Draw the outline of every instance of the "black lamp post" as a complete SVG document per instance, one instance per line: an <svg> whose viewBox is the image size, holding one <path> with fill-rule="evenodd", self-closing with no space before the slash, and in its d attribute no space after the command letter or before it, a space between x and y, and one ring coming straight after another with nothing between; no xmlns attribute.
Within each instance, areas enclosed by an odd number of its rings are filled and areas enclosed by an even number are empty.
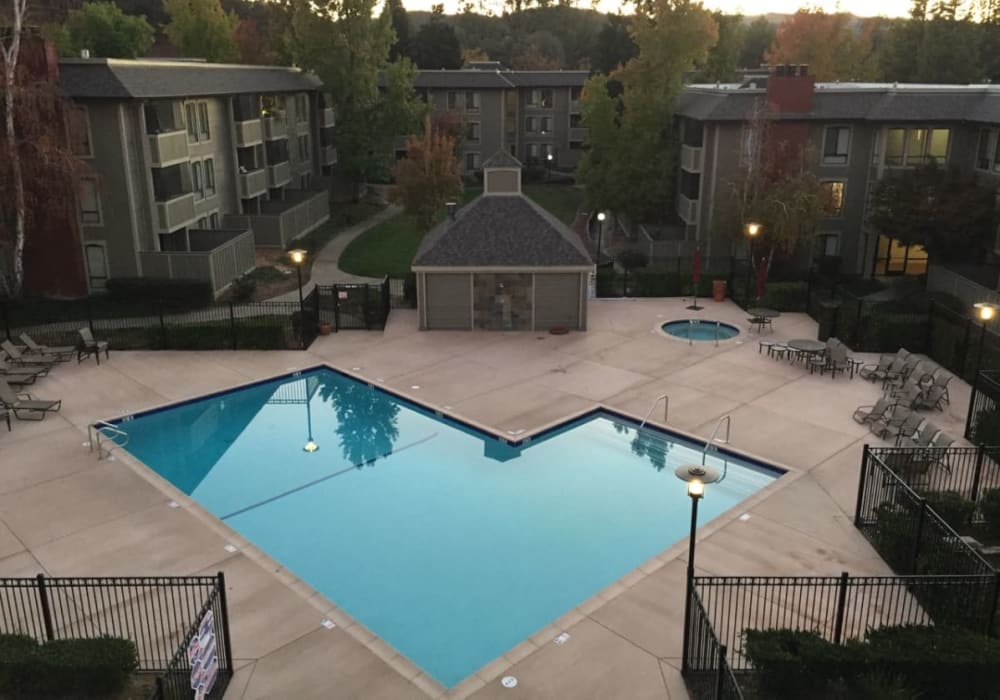
<svg viewBox="0 0 1000 700"><path fill-rule="evenodd" d="M976 367L977 374L982 368L982 363L986 330L987 323L996 318L1000 309L1000 304L988 302L980 302L973 305L977 316L982 323Z"/></svg>
<svg viewBox="0 0 1000 700"><path fill-rule="evenodd" d="M294 249L288 252L289 257L296 267L298 283L298 292L300 309L299 310L299 326L300 344L304 346L304 335L305 321L303 291L301 269L306 259L307 251L300 249Z"/></svg>
<svg viewBox="0 0 1000 700"><path fill-rule="evenodd" d="M756 268L754 261L753 248L753 241L759 235L763 228L761 224L756 222L751 221L744 224L744 232L748 242L749 268L747 278L746 299L749 300L751 289L751 279L754 275Z"/></svg>
<svg viewBox="0 0 1000 700"><path fill-rule="evenodd" d="M682 674L686 675L689 670L688 647L690 637L691 617L691 609L694 585L694 566L696 543L698 501L704 496L705 486L720 480L719 472L711 467L703 465L681 465L675 471L676 476L687 483L687 493L691 500L691 521L689 537L689 551L686 576L686 590L685 597L682 660Z"/></svg>
<svg viewBox="0 0 1000 700"><path fill-rule="evenodd" d="M551 169L554 158L554 156L550 151L546 156L546 182L549 182L551 174Z"/></svg>

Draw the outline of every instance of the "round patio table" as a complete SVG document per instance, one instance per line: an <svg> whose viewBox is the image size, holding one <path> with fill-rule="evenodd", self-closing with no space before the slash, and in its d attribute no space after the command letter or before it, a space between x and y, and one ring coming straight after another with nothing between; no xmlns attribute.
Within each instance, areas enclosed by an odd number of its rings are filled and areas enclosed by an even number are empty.
<svg viewBox="0 0 1000 700"><path fill-rule="evenodd" d="M747 313L756 318L774 319L780 316L781 312L770 308L754 307L747 309Z"/></svg>
<svg viewBox="0 0 1000 700"><path fill-rule="evenodd" d="M806 353L819 353L826 349L826 343L816 340L808 339L792 339L787 342L788 347Z"/></svg>

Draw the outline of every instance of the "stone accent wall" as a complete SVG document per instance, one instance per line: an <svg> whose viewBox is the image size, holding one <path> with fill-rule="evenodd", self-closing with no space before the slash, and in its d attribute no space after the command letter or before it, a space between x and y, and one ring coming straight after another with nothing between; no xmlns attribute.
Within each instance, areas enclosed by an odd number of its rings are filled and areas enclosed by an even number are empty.
<svg viewBox="0 0 1000 700"><path fill-rule="evenodd" d="M474 307L473 311L475 328L491 330L531 330L532 316L532 275L528 273L509 273L505 274L487 273L475 273L474 278Z"/></svg>

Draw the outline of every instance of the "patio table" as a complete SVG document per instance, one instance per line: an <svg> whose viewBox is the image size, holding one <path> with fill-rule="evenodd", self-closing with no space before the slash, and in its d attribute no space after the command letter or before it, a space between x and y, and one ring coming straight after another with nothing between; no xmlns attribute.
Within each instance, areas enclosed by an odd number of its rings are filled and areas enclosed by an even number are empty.
<svg viewBox="0 0 1000 700"><path fill-rule="evenodd" d="M797 351L796 353L790 353L790 359L795 359L797 354L799 358L811 358L816 355L820 354L826 350L826 344L820 341L809 339L792 339L787 342L787 346L792 350Z"/></svg>
<svg viewBox="0 0 1000 700"><path fill-rule="evenodd" d="M759 318L772 319L780 316L781 312L773 309L761 307L753 307L747 309L747 313L754 317Z"/></svg>

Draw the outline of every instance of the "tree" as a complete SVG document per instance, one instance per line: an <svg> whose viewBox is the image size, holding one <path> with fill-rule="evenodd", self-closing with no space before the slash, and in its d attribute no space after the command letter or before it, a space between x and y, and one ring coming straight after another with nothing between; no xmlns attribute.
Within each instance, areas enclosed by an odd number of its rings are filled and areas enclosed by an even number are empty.
<svg viewBox="0 0 1000 700"><path fill-rule="evenodd" d="M638 49L628 29L627 19L620 15L608 15L606 24L599 33L593 53L592 65L595 70L607 74L613 72L637 55Z"/></svg>
<svg viewBox="0 0 1000 700"><path fill-rule="evenodd" d="M218 0L164 0L164 6L170 19L164 31L168 38L185 56L203 58L211 62L224 62L237 60L238 52L234 36L238 20L234 14L224 12Z"/></svg>
<svg viewBox="0 0 1000 700"><path fill-rule="evenodd" d="M440 15L434 15L431 20L422 26L413 39L411 49L411 57L418 67L424 69L457 69L462 67L462 53L458 38L453 27L441 19Z"/></svg>
<svg viewBox="0 0 1000 700"><path fill-rule="evenodd" d="M153 44L155 31L144 16L127 16L114 2L92 2L84 4L80 10L71 10L59 35L57 43L62 54L68 56L78 56L83 49L89 50L93 57L122 58L137 58L145 55Z"/></svg>
<svg viewBox="0 0 1000 700"><path fill-rule="evenodd" d="M395 33L395 40L390 49L390 60L394 61L404 57L411 57L410 34L410 25L407 12L401 0L388 0L382 12L388 13L391 25Z"/></svg>
<svg viewBox="0 0 1000 700"><path fill-rule="evenodd" d="M764 59L764 54L770 47L774 41L776 32L775 26L764 16L760 16L750 23L746 29L744 40L739 60L739 66L746 68L758 68Z"/></svg>
<svg viewBox="0 0 1000 700"><path fill-rule="evenodd" d="M27 12L27 0L12 0L10 26L0 31L0 59L3 63L4 95L4 148L13 191L14 231L12 251L9 257L11 269L3 275L3 290L6 296L13 298L19 297L23 287L23 257L25 241L25 225L26 211L23 175L15 119L17 105L15 99L17 88L17 70L24 19Z"/></svg>
<svg viewBox="0 0 1000 700"><path fill-rule="evenodd" d="M875 79L878 68L871 25L864 22L857 31L852 27L852 16L844 13L829 14L817 9L813 10L800 10L783 22L777 29L774 41L765 55L766 62L774 64L790 63L797 64L808 64L811 72L819 81L861 81Z"/></svg>
<svg viewBox="0 0 1000 700"><path fill-rule="evenodd" d="M743 49L745 32L741 15L728 15L721 12L714 12L713 17L718 27L718 41L709 53L708 58L700 72L700 79L712 82L729 82L734 78Z"/></svg>
<svg viewBox="0 0 1000 700"><path fill-rule="evenodd" d="M448 201L461 196L463 190L458 161L455 156L455 140L446 133L433 130L429 116L425 121L423 138L412 136L407 141L406 156L397 162L393 169L395 184L390 196L391 200L402 205L407 214L414 219L419 229L425 231L431 229L437 215Z"/></svg>
<svg viewBox="0 0 1000 700"><path fill-rule="evenodd" d="M988 25L981 25L972 21L971 10L963 10L957 0L938 0L931 5L925 0L914 0L908 21L896 22L890 29L882 62L884 77L892 81L966 84L979 81L997 66L997 58L992 54Z"/></svg>
<svg viewBox="0 0 1000 700"><path fill-rule="evenodd" d="M960 171L956 168L943 169L932 163L888 175L878 182L873 193L871 224L879 232L906 245L918 244L924 247L930 256L944 261L975 260L989 241L993 229L994 203L994 189L980 183L973 173Z"/></svg>

